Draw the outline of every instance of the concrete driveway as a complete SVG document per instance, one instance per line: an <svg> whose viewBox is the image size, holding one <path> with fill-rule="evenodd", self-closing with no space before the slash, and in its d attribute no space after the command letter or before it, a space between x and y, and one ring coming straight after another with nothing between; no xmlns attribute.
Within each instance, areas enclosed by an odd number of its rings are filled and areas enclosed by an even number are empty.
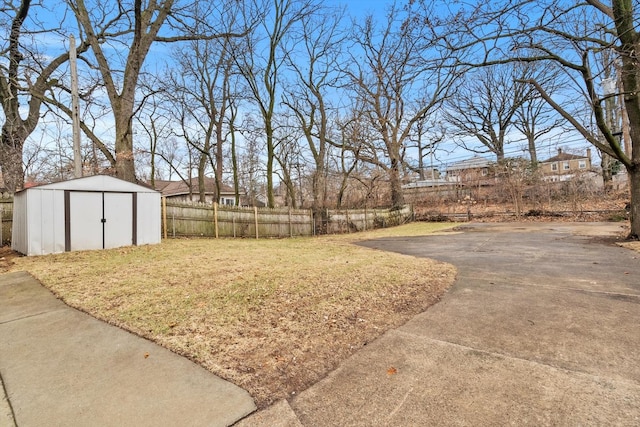
<svg viewBox="0 0 640 427"><path fill-rule="evenodd" d="M252 416L239 425L369 426L374 425L397 426L446 425L475 426L500 425L609 425L640 426L640 254L612 245L611 238L622 231L617 223L548 224L469 224L454 232L434 236L381 239L362 243L370 248L447 261L459 269L456 283L440 302L398 329L389 332L357 353L326 378L299 395Z"/></svg>

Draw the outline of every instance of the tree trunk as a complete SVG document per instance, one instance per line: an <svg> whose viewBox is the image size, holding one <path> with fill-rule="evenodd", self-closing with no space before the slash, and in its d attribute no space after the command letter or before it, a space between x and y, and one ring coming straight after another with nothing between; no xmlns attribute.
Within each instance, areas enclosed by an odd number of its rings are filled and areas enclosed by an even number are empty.
<svg viewBox="0 0 640 427"><path fill-rule="evenodd" d="M610 191L612 187L612 168L614 159L609 155L601 151L601 165L603 182L605 191Z"/></svg>
<svg viewBox="0 0 640 427"><path fill-rule="evenodd" d="M400 162L394 159L391 163L391 167L389 171L390 184L391 188L391 197L392 207L396 208L404 205L404 198L401 180L400 179Z"/></svg>
<svg viewBox="0 0 640 427"><path fill-rule="evenodd" d="M296 192L295 186L291 178L291 176L289 172L284 172L285 185L287 189L288 198L290 201L289 206L294 209L297 209L298 205L297 203Z"/></svg>
<svg viewBox="0 0 640 427"><path fill-rule="evenodd" d="M14 192L22 189L24 184L24 175L22 154L23 150L24 140L17 132L12 133L6 130L6 124L2 134L2 140L0 146L0 166L2 170L2 177L4 181L4 186L8 192L13 194Z"/></svg>
<svg viewBox="0 0 640 427"><path fill-rule="evenodd" d="M198 183L199 197L198 201L201 203L206 203L205 172L207 158L207 155L203 153L200 153L198 164ZM213 202L219 202L214 195ZM205 144L205 151L207 148L207 144Z"/></svg>
<svg viewBox="0 0 640 427"><path fill-rule="evenodd" d="M628 238L633 239L640 239L640 168L635 167L628 170L630 189L630 194L631 198L630 203L630 221L631 229Z"/></svg>
<svg viewBox="0 0 640 427"><path fill-rule="evenodd" d="M115 171L118 178L134 183L136 182L132 135L131 118L133 115L133 106L131 103L131 108L124 111L118 111L114 108L114 113L116 120L116 135L115 148L116 156Z"/></svg>
<svg viewBox="0 0 640 427"><path fill-rule="evenodd" d="M312 205L313 218L315 219L315 230L322 230L322 213L326 207L325 205L326 201L326 195L325 186L326 180L324 174L324 170L321 171L317 170L313 173L312 182L312 193L313 198ZM322 199L320 195L322 192Z"/></svg>
<svg viewBox="0 0 640 427"><path fill-rule="evenodd" d="M536 144L535 137L532 133L531 135L527 135L528 145L528 149L530 156L531 163L534 167L537 166L538 162L536 148Z"/></svg>
<svg viewBox="0 0 640 427"><path fill-rule="evenodd" d="M273 162L275 157L275 153L273 141L273 131L268 125L266 130L267 136L267 154L266 173L267 195L267 208L275 208L275 202L273 182Z"/></svg>
<svg viewBox="0 0 640 427"><path fill-rule="evenodd" d="M233 176L233 184L235 196L235 205L238 206L240 205L240 181L238 169L238 162L236 148L235 125L235 117L236 113L234 108L235 107L231 106L231 116L229 124L230 131L231 145L231 160Z"/></svg>
<svg viewBox="0 0 640 427"><path fill-rule="evenodd" d="M224 140L223 131L223 113L221 113L216 126L216 136L215 159L215 169L214 174L215 176L216 194L218 201L220 200L223 182L223 164L224 160L223 147Z"/></svg>

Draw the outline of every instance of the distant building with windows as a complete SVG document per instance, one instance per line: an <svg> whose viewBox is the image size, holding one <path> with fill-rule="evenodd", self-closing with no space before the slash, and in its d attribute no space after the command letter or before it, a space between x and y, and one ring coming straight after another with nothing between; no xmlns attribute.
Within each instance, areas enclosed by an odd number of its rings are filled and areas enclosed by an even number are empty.
<svg viewBox="0 0 640 427"><path fill-rule="evenodd" d="M563 152L561 148L558 148L558 154L546 160L539 163L539 168L544 180L555 182L560 181L566 181L571 179L577 174L592 170L591 155L591 149L586 149L586 155L580 155Z"/></svg>
<svg viewBox="0 0 640 427"><path fill-rule="evenodd" d="M163 196L170 200L182 202L199 201L199 181L197 177L187 180L174 181L156 180L153 182L156 190L161 192ZM235 206L235 192L229 185L222 184L220 190L220 195L217 202L221 205ZM215 178L204 177L205 202L209 203L213 203L216 193Z"/></svg>
<svg viewBox="0 0 640 427"><path fill-rule="evenodd" d="M475 156L471 158L453 163L447 167L446 177L446 181L466 185L470 184L475 185L491 185L495 184L495 178L492 173L492 166L494 163L483 157L479 156Z"/></svg>

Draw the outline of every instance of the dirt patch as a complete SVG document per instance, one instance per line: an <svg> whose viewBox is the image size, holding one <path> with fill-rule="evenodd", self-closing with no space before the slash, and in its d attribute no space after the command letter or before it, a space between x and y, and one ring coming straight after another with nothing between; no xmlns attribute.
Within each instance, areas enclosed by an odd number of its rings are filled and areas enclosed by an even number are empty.
<svg viewBox="0 0 640 427"><path fill-rule="evenodd" d="M508 202L499 203L486 200L474 200L470 202L466 200L432 200L427 203L414 205L415 219L429 221L447 221L454 218L461 221L466 221L470 215L472 222L549 222L589 222L612 221L624 222L628 220L628 213L625 208L628 201L628 193L623 191L603 197L588 197L583 199L570 201L548 200L544 203L539 199L536 204L532 201L525 202L520 211L520 215L517 215L513 204Z"/></svg>
<svg viewBox="0 0 640 427"><path fill-rule="evenodd" d="M2 273L10 271L14 264L14 260L22 255L14 251L8 246L0 247L0 273Z"/></svg>

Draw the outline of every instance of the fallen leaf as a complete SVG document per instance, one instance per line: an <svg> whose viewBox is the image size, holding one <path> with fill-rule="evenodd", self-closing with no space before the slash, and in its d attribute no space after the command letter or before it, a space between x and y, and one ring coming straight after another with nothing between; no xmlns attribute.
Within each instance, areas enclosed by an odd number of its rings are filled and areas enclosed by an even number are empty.
<svg viewBox="0 0 640 427"><path fill-rule="evenodd" d="M391 367L387 370L387 374L389 375L393 375L397 374L397 369L393 367Z"/></svg>
<svg viewBox="0 0 640 427"><path fill-rule="evenodd" d="M144 356L145 359L149 357L149 353L145 353Z"/></svg>

